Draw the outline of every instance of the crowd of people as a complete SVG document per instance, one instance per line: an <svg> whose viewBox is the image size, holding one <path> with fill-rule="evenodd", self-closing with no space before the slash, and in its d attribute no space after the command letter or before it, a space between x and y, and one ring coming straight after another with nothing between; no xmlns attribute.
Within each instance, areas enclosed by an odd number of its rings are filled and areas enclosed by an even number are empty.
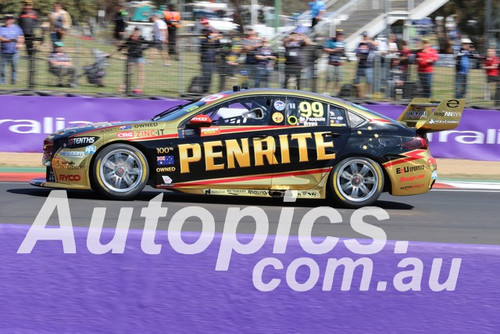
<svg viewBox="0 0 500 334"><path fill-rule="evenodd" d="M440 60L438 53L432 46L429 39L422 38L420 48L415 51L410 49L407 42L399 40L394 34L384 38L373 39L366 30L360 36L361 40L355 49L356 69L352 81L346 79L345 66L349 59L345 47L343 30L336 30L334 35L322 42L312 39L301 30L295 30L282 39L280 48L273 48L267 39L262 38L252 29L247 29L244 37L229 38L210 25L206 18L197 23L202 27L199 40L199 61L202 73L191 81L190 88L199 93L210 92L214 74L219 74L219 90L227 89L227 83L241 85L245 87L268 87L273 77L273 72L279 69L282 74L279 85L283 88L303 88L304 78L324 77L324 92L331 95L341 95L343 87L348 83L358 96L371 95L375 90L384 92L390 97L396 97L396 93L404 88L406 83L414 80L410 75L410 65L415 64L421 96L431 98L436 61ZM180 59L177 47L177 31L181 26L180 12L171 4L162 12L154 12L151 16L153 32L153 41L147 41L139 28L132 29L130 34L126 34L128 13L122 3L115 7L113 35L117 52L126 50L127 74L137 73L134 93L140 93L144 91L146 55L157 54L167 68ZM11 70L10 83L15 84L17 80L17 65L20 49L25 48L28 56L33 56L34 28L38 23L39 18L31 0L25 0L17 24L14 16L6 15L4 24L0 29L1 56L0 73L0 84L7 84L7 67ZM52 50L48 58L49 72L57 76L59 86L77 86L77 71L70 58L64 51L64 38L73 23L71 17L57 1L48 17ZM500 61L491 48L483 57L475 50L470 39L462 38L461 47L455 54L455 98L467 97L468 77L473 63L480 62L486 73L485 96L489 99L496 89ZM310 30L314 29L325 13L324 1L317 0L310 3L312 22ZM326 59L326 72L318 77L318 66L314 65L320 59Z"/></svg>

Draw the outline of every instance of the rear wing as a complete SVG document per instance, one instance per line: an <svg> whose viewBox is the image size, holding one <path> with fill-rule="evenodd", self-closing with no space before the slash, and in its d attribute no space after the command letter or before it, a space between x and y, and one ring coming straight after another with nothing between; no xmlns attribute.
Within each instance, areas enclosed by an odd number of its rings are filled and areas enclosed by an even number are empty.
<svg viewBox="0 0 500 334"><path fill-rule="evenodd" d="M460 122L465 105L465 99L446 99L439 101L432 100L428 98L414 98L399 117L398 122L423 132L433 132L447 130L451 130L457 127Z"/></svg>

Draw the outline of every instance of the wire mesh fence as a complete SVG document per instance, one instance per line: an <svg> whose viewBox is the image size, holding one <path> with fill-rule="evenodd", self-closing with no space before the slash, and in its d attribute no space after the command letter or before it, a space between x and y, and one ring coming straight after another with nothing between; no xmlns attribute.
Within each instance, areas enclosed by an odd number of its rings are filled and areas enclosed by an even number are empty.
<svg viewBox="0 0 500 334"><path fill-rule="evenodd" d="M342 65L335 68L328 64L321 43L303 48L303 64L292 66L286 63L284 49L278 46L274 47L276 59L264 66L246 63L244 54L238 46L241 41L227 37L217 50L216 62L204 66L200 60L199 34L181 34L177 36L176 54L171 54L166 58L167 52L159 50L152 42L144 52L144 63L130 63L125 51L117 52L117 42L111 38L111 33L105 30L96 30L91 38L84 29L75 28L64 38L62 51L71 61L70 69L58 71L51 66L52 43L47 39L35 43L36 51L32 57L27 56L26 50L20 50L17 68L17 81L11 84L9 65L5 68L6 83L0 86L0 92L6 94L16 92L53 92L88 95L135 95L177 97L192 97L229 89L236 84L246 87L297 88L352 99L360 98L377 100L402 101L423 95L416 65L411 64L403 74L400 68L391 66L390 61L384 61L382 57L376 57L373 63L373 81L356 83L357 60L344 61ZM469 105L500 106L500 82L489 82L481 61L478 61L470 69L465 81L465 96ZM432 97L437 99L457 96L456 74L453 55L447 55L434 66L432 77ZM211 68L209 76L203 69Z"/></svg>

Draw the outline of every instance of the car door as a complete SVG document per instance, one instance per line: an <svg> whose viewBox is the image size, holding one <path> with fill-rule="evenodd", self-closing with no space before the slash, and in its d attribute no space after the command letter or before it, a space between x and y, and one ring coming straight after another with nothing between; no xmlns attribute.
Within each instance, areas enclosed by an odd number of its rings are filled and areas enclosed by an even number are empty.
<svg viewBox="0 0 500 334"><path fill-rule="evenodd" d="M328 174L345 145L350 134L345 109L332 103L299 96L283 96L274 100L270 119L279 121L280 129L276 131L275 136L276 148L279 164L275 166L272 184L272 189L309 189L317 186L324 176Z"/></svg>
<svg viewBox="0 0 500 334"><path fill-rule="evenodd" d="M252 95L233 99L216 104L206 109L198 115L205 115L210 117L212 121L211 126L196 128L191 127L188 122L182 126L177 143L177 150L180 164L177 178L180 183L193 184L204 186L208 189L270 189L272 178L272 168L277 162L275 155L276 147L273 136L273 127L269 127L269 112L272 102L265 96Z"/></svg>

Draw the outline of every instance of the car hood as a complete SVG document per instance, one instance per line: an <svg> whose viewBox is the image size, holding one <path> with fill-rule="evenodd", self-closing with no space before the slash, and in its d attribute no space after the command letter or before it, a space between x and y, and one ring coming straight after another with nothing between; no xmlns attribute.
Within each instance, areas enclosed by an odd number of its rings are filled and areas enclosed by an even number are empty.
<svg viewBox="0 0 500 334"><path fill-rule="evenodd" d="M151 120L140 120L138 121L121 121L103 122L99 122L83 124L78 126L65 128L60 130L53 134L53 136L61 136L63 137L72 136L84 133L95 130L100 130L106 128L110 128L114 127L123 126L145 123L151 123Z"/></svg>

